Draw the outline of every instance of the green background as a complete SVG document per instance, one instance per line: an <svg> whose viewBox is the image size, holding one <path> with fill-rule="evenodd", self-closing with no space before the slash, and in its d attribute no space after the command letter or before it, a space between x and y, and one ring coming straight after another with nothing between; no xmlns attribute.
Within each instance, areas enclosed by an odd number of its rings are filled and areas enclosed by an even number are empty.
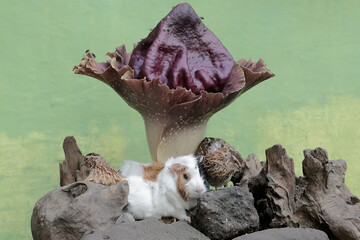
<svg viewBox="0 0 360 240"><path fill-rule="evenodd" d="M119 168L124 160L150 161L142 118L136 111L132 109L109 87L97 80L73 74L72 67L80 62L85 50L89 49L97 55L98 61L107 59L106 54L125 42L128 49L147 34L179 1L139 1L51 0L37 1L1 0L0 5L0 191L0 239L31 239L30 220L32 209L37 200L51 190L59 186L59 162L63 160L62 141L67 135L74 135L83 153L96 152L102 154L115 169ZM301 175L302 150L309 148L322 147L328 150L330 159L345 159L348 164L346 182L353 194L360 195L360 168L357 162L360 155L360 76L358 72L360 65L360 33L358 26L360 19L360 1L213 1L190 1L198 15L204 17L204 22L219 38L236 60L242 58L263 59L276 76L250 90L225 109L213 116L208 125L207 136L219 137L233 144L245 158L249 153L255 153L264 161L264 149L280 142L287 150L288 155L294 158L297 174Z"/></svg>

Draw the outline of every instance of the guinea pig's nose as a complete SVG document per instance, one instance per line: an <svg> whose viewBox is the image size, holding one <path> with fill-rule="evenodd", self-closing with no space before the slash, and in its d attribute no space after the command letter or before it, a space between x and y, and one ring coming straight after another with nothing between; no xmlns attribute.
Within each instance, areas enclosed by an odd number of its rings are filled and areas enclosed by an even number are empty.
<svg viewBox="0 0 360 240"><path fill-rule="evenodd" d="M196 189L195 191L199 194L200 194L204 191L201 189Z"/></svg>

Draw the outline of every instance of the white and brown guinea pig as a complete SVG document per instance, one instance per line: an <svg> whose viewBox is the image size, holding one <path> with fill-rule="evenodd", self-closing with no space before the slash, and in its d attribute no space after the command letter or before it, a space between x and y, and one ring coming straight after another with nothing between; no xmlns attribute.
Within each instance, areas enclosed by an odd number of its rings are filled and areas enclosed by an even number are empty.
<svg viewBox="0 0 360 240"><path fill-rule="evenodd" d="M122 173L126 176L129 184L129 191L127 211L133 215L137 219L143 219L149 217L155 217L159 218L169 216L190 221L190 219L186 214L186 210L196 206L198 198L207 191L203 179L199 172L198 163L198 159L191 155L173 158L170 158L166 161L164 166L157 175L156 181L147 180L143 178L142 164L139 164L136 168L136 164L127 162L121 169ZM132 164L130 166L126 164Z"/></svg>

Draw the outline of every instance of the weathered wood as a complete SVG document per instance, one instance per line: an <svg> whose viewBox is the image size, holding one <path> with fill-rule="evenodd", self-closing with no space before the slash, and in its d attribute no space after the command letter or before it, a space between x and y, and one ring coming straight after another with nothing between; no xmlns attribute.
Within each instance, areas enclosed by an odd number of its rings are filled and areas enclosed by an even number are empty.
<svg viewBox="0 0 360 240"><path fill-rule="evenodd" d="M303 162L303 167L304 179L307 183L301 198L297 200L296 215L299 225L303 227L311 227L321 229L328 233L328 235L338 239L356 240L360 238L360 199L351 193L345 184L345 175L347 166L344 160L337 160L329 161L327 151L321 148L317 148L313 150L304 150L304 154L305 158Z"/></svg>
<svg viewBox="0 0 360 240"><path fill-rule="evenodd" d="M64 139L63 145L63 149L65 154L65 160L59 164L60 172L60 186L68 185L75 182L84 180L88 176L89 172L89 168L83 165L84 161L84 157L81 152L78 146L74 137L73 136L69 136Z"/></svg>
<svg viewBox="0 0 360 240"><path fill-rule="evenodd" d="M233 177L231 181L235 184L234 185L240 186L243 187L247 187L248 184L250 179L255 176L257 176L260 172L262 168L262 166L258 158L255 154L250 154L246 159L244 162L242 169L243 170L238 172L240 173L239 176L241 174L240 178L237 178Z"/></svg>
<svg viewBox="0 0 360 240"><path fill-rule="evenodd" d="M285 149L280 145L274 145L273 147L266 150L266 163L263 169L266 174L268 188L266 190L266 195L269 200L269 204L272 209L274 213L274 217L271 222L269 227L276 227L289 226L293 227L297 226L294 219L295 204L294 200L295 186L295 177L294 164L293 159L288 156Z"/></svg>
<svg viewBox="0 0 360 240"><path fill-rule="evenodd" d="M123 208L127 205L128 201L129 186L127 181L123 181L115 185L107 186L86 181L80 181L60 188L54 189L37 201L33 210L31 221L31 229L34 240L61 240L65 239L72 240L79 240L85 232L89 232L103 229L110 224L114 224L116 220L123 212Z"/></svg>
<svg viewBox="0 0 360 240"><path fill-rule="evenodd" d="M346 162L342 160L329 161L326 150L319 148L311 150L304 150L303 177L296 177L295 175L293 159L288 156L285 149L280 145L276 145L266 150L266 163L261 163L253 153L246 159L233 177L233 181L242 189L241 199L237 200L234 193L228 194L228 199L224 199L224 192L231 191L232 187L217 191L212 191L204 195L218 195L216 204L208 204L204 199L200 200L197 207L191 211L193 226L208 236L214 231L218 233L220 228L224 229L225 237L213 237L221 239L228 237L234 237L247 232L272 228L296 227L301 228L312 228L324 231L331 240L341 239L354 240L360 239L360 200L348 190L345 184ZM88 186L101 186L100 184L88 183L87 181L79 182L87 177L89 173L88 167L84 163L84 158L73 137L67 137L64 141L65 160L60 165L60 186L68 185L60 190L65 193L63 201L59 197L51 198L59 201L56 206L64 206L76 202L83 205L88 200L76 201L69 201L69 199L82 198L89 194ZM254 212L242 218L248 220L252 216L258 215L259 222L255 227L240 233L237 228L236 233L230 231L230 217L225 213L231 213L231 216L240 217L245 207L237 207L238 202L248 207L254 208ZM32 224L32 230L37 239L50 239L49 236L56 233L45 232L50 235L38 236L39 229L49 226L53 227L58 224L50 217L46 223L42 214L38 213L38 209L46 205L48 201L39 201L34 210ZM81 220L76 222L83 225L74 227L74 229L81 229L81 234L90 229L93 223ZM215 228L204 228L196 225L204 219L209 222L205 226L219 225ZM200 206L206 206L203 214L212 214L217 217L205 217L200 214ZM71 206L68 215L72 217L76 208ZM98 216L96 207L89 207L94 215ZM105 193L101 190L96 192L93 196L101 196ZM123 190L122 199L127 198L127 192ZM252 199L244 199L245 195L252 195ZM64 220L65 225L73 220L69 219ZM62 210L56 213L62 218ZM113 223L113 215L107 222ZM113 186L125 184L124 181ZM68 232L68 227L64 227L64 231ZM73 239L78 239L82 235L78 235ZM90 220L97 222L98 218ZM74 182L78 183L67 185Z"/></svg>
<svg viewBox="0 0 360 240"><path fill-rule="evenodd" d="M303 169L304 177L295 178L293 160L287 156L285 149L280 145L276 145L266 150L266 164L258 175L249 179L249 189L253 194L255 201L255 206L258 212L262 229L284 227L296 227L315 228L323 231L327 233L330 239L342 239L355 240L360 239L360 200L350 192L345 183L346 162L342 160L329 161L326 150L319 148L312 150L304 150L304 154Z"/></svg>

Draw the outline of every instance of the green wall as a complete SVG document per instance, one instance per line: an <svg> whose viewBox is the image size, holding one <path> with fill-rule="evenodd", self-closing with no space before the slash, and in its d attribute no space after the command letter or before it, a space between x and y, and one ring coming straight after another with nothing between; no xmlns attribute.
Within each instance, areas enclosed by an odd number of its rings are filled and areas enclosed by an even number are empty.
<svg viewBox="0 0 360 240"><path fill-rule="evenodd" d="M105 60L107 52L124 43L131 49L132 44L148 34L161 18L165 16L178 1L143 1L49 0L39 1L1 0L0 5L0 145L0 239L31 239L30 218L35 202L50 190L59 186L58 163L63 160L62 143L65 136L74 135L83 153L100 152L115 168L119 168L124 158L150 162L143 123L140 115L132 109L110 88L99 81L72 73L72 67L79 62L86 49L96 53L98 60ZM360 195L359 173L360 139L360 76L357 72L360 65L360 33L358 29L360 1L332 1L328 0L308 1L229 1L189 1L198 14L204 17L204 23L219 37L235 59L246 58L258 59L262 57L276 76L252 89L210 120L207 135L222 138L236 147L245 158L249 153L255 153L264 161L264 150L274 144L281 143L295 160L297 174L301 174L302 150L308 148L322 147L328 150L330 159L344 158L348 164L346 182L354 194Z"/></svg>

